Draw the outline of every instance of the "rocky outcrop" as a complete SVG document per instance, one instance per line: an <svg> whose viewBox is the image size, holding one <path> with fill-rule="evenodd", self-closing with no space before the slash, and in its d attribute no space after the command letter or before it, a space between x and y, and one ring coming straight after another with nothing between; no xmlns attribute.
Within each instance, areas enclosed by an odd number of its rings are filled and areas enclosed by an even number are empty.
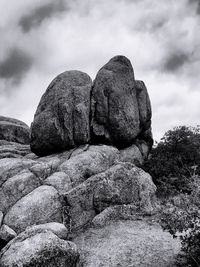
<svg viewBox="0 0 200 267"><path fill-rule="evenodd" d="M151 105L145 84L141 81L135 81L134 72L130 61L125 56L116 56L100 69L93 83L88 75L79 71L67 71L57 76L51 83L42 97L34 117L34 120L31 127L31 148L33 152L40 156L47 155L56 152L72 148L82 144L108 144L113 145L119 148L124 148L134 144L141 150L141 143L148 146L146 153L147 155L152 145L151 124Z"/></svg>
<svg viewBox="0 0 200 267"><path fill-rule="evenodd" d="M21 145L14 137L11 141L4 138L0 142L0 244L2 248L0 256L0 266L4 267L37 266L77 266L79 255L75 244L67 241L77 235L87 226L98 227L110 222L116 221L128 218L134 221L138 213L142 216L150 216L156 212L157 208L155 193L156 189L151 177L139 167L147 156L152 145L151 124L151 107L149 97L145 86L143 82L135 80L133 69L129 60L121 55L112 59L99 71L93 84L89 76L81 71L67 71L57 76L51 83L42 97L36 112L31 128L31 140L30 147L22 142Z"/></svg>
<svg viewBox="0 0 200 267"><path fill-rule="evenodd" d="M34 117L34 121L31 127L31 148L34 153L41 156L53 153L53 152L65 150L82 144L88 143L90 138L89 124L90 102L90 92L92 84L91 78L85 73L78 71L66 71L55 78L51 83L42 97Z"/></svg>
<svg viewBox="0 0 200 267"><path fill-rule="evenodd" d="M24 144L29 144L30 142L30 130L28 126L23 122L19 120L2 116L0 116L0 141L3 140Z"/></svg>

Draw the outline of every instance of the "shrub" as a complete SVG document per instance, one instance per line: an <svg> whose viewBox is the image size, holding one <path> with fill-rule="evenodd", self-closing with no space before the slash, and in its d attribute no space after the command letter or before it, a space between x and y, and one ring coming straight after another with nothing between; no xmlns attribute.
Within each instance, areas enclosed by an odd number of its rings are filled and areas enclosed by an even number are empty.
<svg viewBox="0 0 200 267"><path fill-rule="evenodd" d="M174 195L178 192L191 193L190 182L191 177L195 174L200 174L200 127L192 127L180 126L176 127L172 130L167 131L161 140L152 150L149 160L143 166L144 170L150 173L152 177L154 182L157 186L158 190L158 195L163 196Z"/></svg>
<svg viewBox="0 0 200 267"><path fill-rule="evenodd" d="M161 224L164 229L168 231L175 238L180 238L182 247L181 248L181 252L177 258L177 266L182 267L200 267L200 217L199 204L197 205L193 202L194 198L194 195L181 194L178 196L179 200L170 199L174 201L169 202L163 206L163 209L161 219ZM197 201L197 199L194 200Z"/></svg>

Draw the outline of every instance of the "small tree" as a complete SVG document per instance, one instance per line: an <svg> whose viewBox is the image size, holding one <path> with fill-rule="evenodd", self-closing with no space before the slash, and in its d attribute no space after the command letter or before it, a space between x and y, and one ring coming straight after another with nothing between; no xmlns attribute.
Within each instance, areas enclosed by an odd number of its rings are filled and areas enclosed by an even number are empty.
<svg viewBox="0 0 200 267"><path fill-rule="evenodd" d="M194 127L178 126L180 127L176 127L172 130L167 131L164 136L161 140L152 151L150 158L144 165L145 171L149 172L158 188L158 194L167 195L176 193L177 191L190 193L189 181L194 173L194 167L195 169L195 174L200 174L200 126Z"/></svg>

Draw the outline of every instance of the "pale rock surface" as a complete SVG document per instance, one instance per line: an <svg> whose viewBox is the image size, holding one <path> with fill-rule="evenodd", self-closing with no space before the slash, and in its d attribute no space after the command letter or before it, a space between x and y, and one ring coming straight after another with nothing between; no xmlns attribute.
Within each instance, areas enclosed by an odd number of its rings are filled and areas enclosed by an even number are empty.
<svg viewBox="0 0 200 267"><path fill-rule="evenodd" d="M19 200L24 196L26 195L41 185L40 181L33 173L28 170L24 170L8 179L5 181L0 189L0 200L1 198L0 204L0 208L4 213L11 207Z"/></svg>
<svg viewBox="0 0 200 267"><path fill-rule="evenodd" d="M67 240L68 236L68 229L61 223L55 222L51 222L49 223L41 224L30 226L26 228L26 232L31 231L47 230L50 231L56 235L61 239Z"/></svg>
<svg viewBox="0 0 200 267"><path fill-rule="evenodd" d="M120 163L115 165L107 170L91 177L81 184L65 194L66 210L67 215L65 223L70 225L73 231L82 227L91 221L101 211L110 206L122 204L134 204L147 214L151 214L154 210L156 201L155 196L156 188L152 181L151 176L130 163Z"/></svg>
<svg viewBox="0 0 200 267"><path fill-rule="evenodd" d="M16 232L8 226L5 224L3 224L0 229L0 239L5 241L8 242L17 236Z"/></svg>
<svg viewBox="0 0 200 267"><path fill-rule="evenodd" d="M0 254L0 267L19 267L24 266L31 267L35 266L42 267L76 267L79 256L76 245L74 243L61 239L51 231L43 229L29 229L23 232L5 246Z"/></svg>
<svg viewBox="0 0 200 267"><path fill-rule="evenodd" d="M58 170L64 172L67 176L65 177L70 177L71 182L73 187L78 185L86 180L91 176L93 175L104 171L114 164L118 160L119 152L117 149L111 146L101 145L97 146L90 146L87 151L84 151L83 153L74 156L68 160L62 163L58 168Z"/></svg>
<svg viewBox="0 0 200 267"><path fill-rule="evenodd" d="M25 196L15 203L6 214L3 222L9 226L13 229L18 233L22 232L26 227L36 224L40 224L50 222L62 222L62 206L59 195L56 189L51 186L44 185L37 188L30 193Z"/></svg>
<svg viewBox="0 0 200 267"><path fill-rule="evenodd" d="M134 221L130 220L122 221L112 221L109 225L104 226L101 228L90 228L76 236L72 241L77 244L78 249L80 253L80 260L76 267L117 267L115 266L124 267L175 267L175 257L180 251L180 244L179 240L175 239L167 232L163 231L159 224L152 222L139 220Z"/></svg>

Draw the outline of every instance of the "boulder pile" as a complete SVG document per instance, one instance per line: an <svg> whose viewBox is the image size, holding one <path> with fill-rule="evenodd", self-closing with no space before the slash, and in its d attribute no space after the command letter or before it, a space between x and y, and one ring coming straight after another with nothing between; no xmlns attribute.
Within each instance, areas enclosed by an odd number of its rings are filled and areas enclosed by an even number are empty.
<svg viewBox="0 0 200 267"><path fill-rule="evenodd" d="M149 151L152 145L151 122L151 107L149 98L145 84L141 81L135 80L134 73L131 63L125 56L115 56L105 65L100 69L93 83L91 79L87 74L80 71L67 71L57 76L50 84L40 101L31 128L31 149L37 155L42 156L72 148L86 144L104 144L113 145L119 148L124 148L135 144L142 149Z"/></svg>
<svg viewBox="0 0 200 267"><path fill-rule="evenodd" d="M143 82L135 80L133 69L129 60L122 56L116 56L100 69L94 81L85 73L78 71L68 71L61 74L53 80L42 97L39 104L30 130L24 123L12 119L0 117L0 242L2 249L0 253L0 267L23 266L78 266L79 254L75 243L69 241L72 237L87 226L101 225L103 221L113 218L113 210L118 210L118 218L123 216L119 211L129 210L133 216L138 212L144 215L150 215L156 211L156 188L150 176L138 167L148 155L152 145L151 122L151 107L147 90ZM29 146L29 133L31 133L31 138Z"/></svg>

